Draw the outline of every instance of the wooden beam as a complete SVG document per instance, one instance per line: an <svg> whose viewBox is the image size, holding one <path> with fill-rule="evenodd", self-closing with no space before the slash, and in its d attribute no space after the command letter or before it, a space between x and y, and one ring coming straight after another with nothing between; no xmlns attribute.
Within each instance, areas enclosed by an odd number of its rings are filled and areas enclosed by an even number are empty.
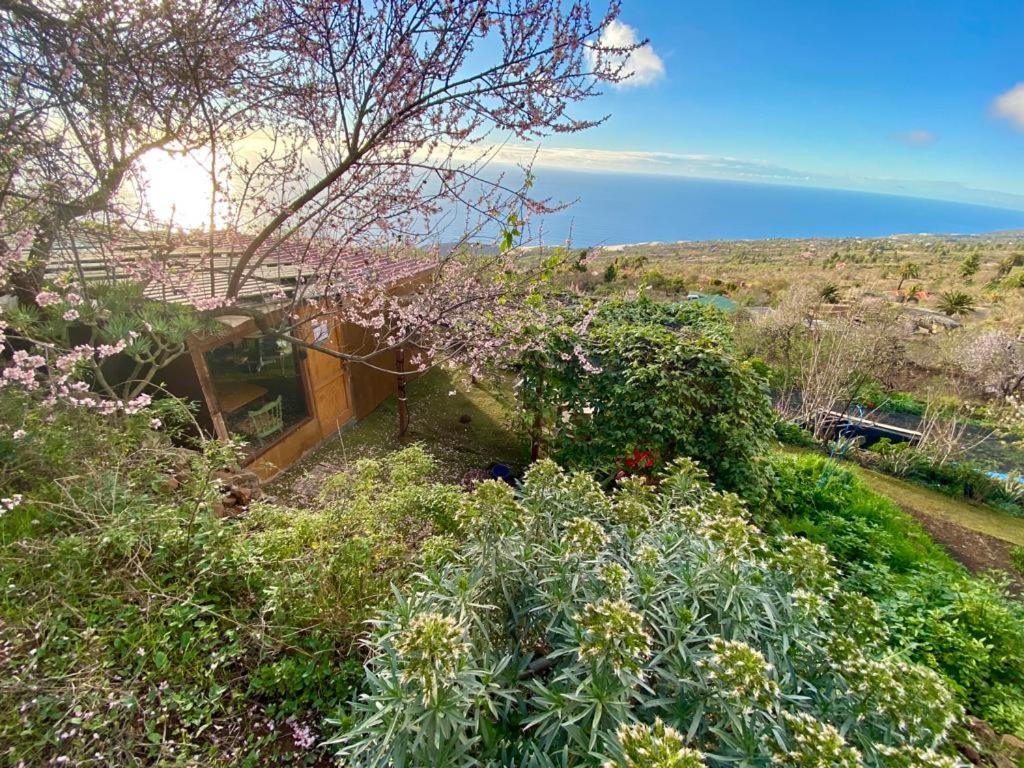
<svg viewBox="0 0 1024 768"><path fill-rule="evenodd" d="M202 389L217 437L225 441L230 439L225 420L220 408L219 400L201 347L189 342L189 349L199 382Z"/></svg>

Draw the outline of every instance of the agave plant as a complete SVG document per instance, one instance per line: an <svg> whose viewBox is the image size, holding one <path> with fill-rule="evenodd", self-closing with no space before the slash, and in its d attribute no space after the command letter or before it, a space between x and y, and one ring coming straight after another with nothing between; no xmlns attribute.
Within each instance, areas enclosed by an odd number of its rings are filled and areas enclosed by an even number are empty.
<svg viewBox="0 0 1024 768"><path fill-rule="evenodd" d="M901 659L886 648L877 607L869 599L841 591L826 551L798 537L769 538L749 522L739 498L715 491L692 461L674 462L657 488L631 477L609 496L588 476L565 474L549 461L533 465L518 496L508 486L485 482L463 505L464 543L443 565L431 570L376 623L363 696L355 703L347 728L334 739L346 764L365 766L599 766L639 768L754 765L835 766L956 766L945 753L948 730L961 713L938 675Z"/></svg>

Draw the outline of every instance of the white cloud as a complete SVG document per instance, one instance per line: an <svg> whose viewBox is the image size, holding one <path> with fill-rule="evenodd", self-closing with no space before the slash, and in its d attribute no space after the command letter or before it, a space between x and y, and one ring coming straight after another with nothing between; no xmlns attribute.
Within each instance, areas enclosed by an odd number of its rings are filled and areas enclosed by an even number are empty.
<svg viewBox="0 0 1024 768"><path fill-rule="evenodd" d="M897 135L898 139L910 145L920 146L924 146L932 144L938 139L937 135L927 130L911 130Z"/></svg>
<svg viewBox="0 0 1024 768"><path fill-rule="evenodd" d="M621 74L627 78L619 83L619 87L633 87L649 85L661 78L665 72L665 66L651 44L647 43L625 55L626 61ZM637 44L640 40L634 28L617 20L613 20L603 31L600 40L600 46L611 48L628 48ZM591 65L596 64L596 56L591 55Z"/></svg>
<svg viewBox="0 0 1024 768"><path fill-rule="evenodd" d="M993 103L993 110L996 115L1006 119L1013 123L1019 128L1024 130L1024 82L1021 82L995 99Z"/></svg>
<svg viewBox="0 0 1024 768"><path fill-rule="evenodd" d="M545 168L581 171L637 173L827 188L910 196L1024 210L1024 193L981 189L955 182L924 179L915 180L854 175L828 174L787 167L760 160L708 154L564 147L541 147L534 145L509 143L500 145L477 145L455 154L461 159L479 159L482 152L489 161L501 165L532 166L535 172Z"/></svg>

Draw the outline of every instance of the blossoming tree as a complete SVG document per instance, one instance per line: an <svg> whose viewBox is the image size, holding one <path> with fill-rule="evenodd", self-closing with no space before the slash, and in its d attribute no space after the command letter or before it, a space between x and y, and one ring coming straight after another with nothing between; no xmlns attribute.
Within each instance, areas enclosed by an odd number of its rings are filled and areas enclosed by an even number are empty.
<svg viewBox="0 0 1024 768"><path fill-rule="evenodd" d="M371 349L322 351L351 361L400 371L446 362L467 363L474 369L502 353L521 312L544 322L536 284L558 266L559 257L523 264L521 244L531 236L531 218L558 204L531 196L532 175L494 173L487 163L501 141L585 130L602 120L572 116L569 108L628 76L628 59L638 45L618 46L603 34L620 10L616 1L596 15L586 2L492 0L332 2L321 0L277 0L203 5L209 20L187 3L131 6L94 0L88 5L4 6L0 40L26 84L7 95L22 123L8 133L8 187L18 190L2 199L8 279L22 300L67 323L80 322L93 299L75 244L87 238L108 273L159 287L203 315L249 314L266 333L302 346L314 345L298 327L322 315L372 328ZM174 259L174 237L159 235L131 181L141 157L155 147L202 147L209 160L210 212L205 251L186 263ZM139 300L125 344L144 339L149 365L161 365L177 349L143 313ZM289 267L294 285L254 304L247 288L265 267ZM67 245L69 273L61 284L42 284L47 256L58 241ZM395 294L388 276L417 273L417 289ZM193 289L204 268L227 277L201 294ZM124 250L110 245L142 229L147 247ZM496 249L467 247L480 236L498 240ZM108 333L113 326L98 305L95 326ZM56 335L44 341L58 355Z"/></svg>

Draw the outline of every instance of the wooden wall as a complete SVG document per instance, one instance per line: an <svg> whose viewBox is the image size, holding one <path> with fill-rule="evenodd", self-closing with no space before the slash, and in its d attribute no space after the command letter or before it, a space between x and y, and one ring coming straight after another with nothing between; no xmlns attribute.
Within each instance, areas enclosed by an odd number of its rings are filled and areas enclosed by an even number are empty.
<svg viewBox="0 0 1024 768"><path fill-rule="evenodd" d="M314 392L317 383L308 380L312 368L304 364L304 386L312 417L289 431L250 462L249 467L264 479L268 479L295 463L300 458L332 435L327 433L316 417ZM344 367L348 380L347 391L355 420L363 420L389 397L396 394L395 355L394 351L376 354L370 362L388 370L382 371L360 363L347 363ZM244 326L209 339L195 340L192 346L193 355L184 355L165 371L164 377L170 391L179 396L198 401L201 406L200 423L212 429L216 414L212 414L203 384L203 377L196 367L205 365L201 357L197 360L196 355L225 342L230 338L253 330L256 325L250 322ZM345 351L357 354L373 350L375 343L371 331L350 323L341 324L339 342ZM402 293L414 290L425 278L421 275L404 283L395 290ZM303 355L320 354L306 350ZM409 381L417 377L410 373ZM406 352L407 361L412 353Z"/></svg>
<svg viewBox="0 0 1024 768"><path fill-rule="evenodd" d="M350 377L354 412L357 420L363 419L396 391L396 378L393 374L384 372L359 363L348 363L348 369ZM345 351L356 354L373 349L374 344L371 332L348 322L343 329ZM394 371L395 361L394 353L381 353L370 359L372 363Z"/></svg>

